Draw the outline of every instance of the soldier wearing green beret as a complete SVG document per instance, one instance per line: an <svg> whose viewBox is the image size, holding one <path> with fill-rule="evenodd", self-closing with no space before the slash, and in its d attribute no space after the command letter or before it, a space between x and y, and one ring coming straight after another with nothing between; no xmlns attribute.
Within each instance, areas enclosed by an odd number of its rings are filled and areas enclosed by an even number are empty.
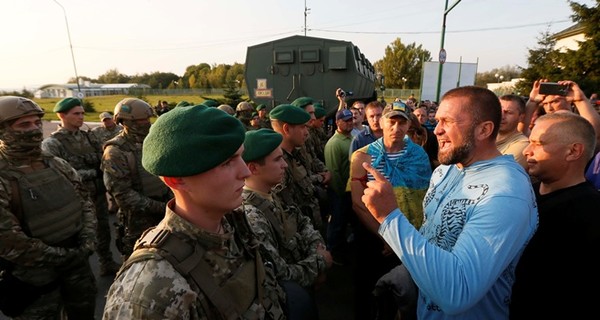
<svg viewBox="0 0 600 320"><path fill-rule="evenodd" d="M124 261L132 252L136 241L146 229L155 225L162 220L167 201L172 198L172 194L159 178L146 171L141 165L143 143L151 125L150 119L153 115L151 106L144 101L136 98L126 98L117 103L114 110L116 121L124 126L124 130L114 138L105 143L102 159L102 169L104 173L104 182L109 193L116 201L118 209L117 216L118 220L116 241L117 247Z"/></svg>
<svg viewBox="0 0 600 320"><path fill-rule="evenodd" d="M270 113L270 117L272 122L273 130L283 135L283 141L281 145L286 163L288 164L282 190L278 192L285 203L293 204L297 207L307 216L311 219L315 228L320 231L323 226L318 199L315 196L315 186L312 182L311 177L312 172L306 165L307 161L304 154L301 149L308 137L308 123L311 119L310 114L300 108L290 105L283 105L276 106Z"/></svg>
<svg viewBox="0 0 600 320"><path fill-rule="evenodd" d="M0 98L0 276L2 283L0 294L0 314L20 319L58 319L66 315L70 319L94 319L97 288L88 258L95 248L96 236L96 220L93 204L86 189L76 171L64 160L42 151L41 144L43 138L42 123L44 112L35 102L21 97L5 96Z"/></svg>
<svg viewBox="0 0 600 320"><path fill-rule="evenodd" d="M253 112L251 116L250 122L250 126L248 130L257 130L261 128L260 125L260 120L257 112Z"/></svg>
<svg viewBox="0 0 600 320"><path fill-rule="evenodd" d="M259 118L259 123L261 128L265 128L272 129L270 119L269 119L267 106L264 104L259 104L256 108Z"/></svg>
<svg viewBox="0 0 600 320"><path fill-rule="evenodd" d="M72 97L63 99L56 103L53 111L57 114L61 122L57 130L42 142L42 149L46 152L69 162L77 171L88 190L95 207L97 220L97 238L98 242L97 251L100 264L100 275L105 276L115 275L121 264L114 261L110 246L111 240L111 235L108 212L108 203L100 165L102 153L102 143L95 134L80 129L84 123L84 111L81 100Z"/></svg>
<svg viewBox="0 0 600 320"><path fill-rule="evenodd" d="M164 219L154 228L149 229L138 241L135 250L118 274L108 293L103 319L285 319L283 308L285 294L277 282L271 264L264 264L257 239L248 223L245 213L237 208L241 205L244 180L251 174L242 158L245 129L237 119L218 109L199 105L185 108L177 108L162 116L153 124L143 146L142 166L149 172L159 177L174 192L174 199L167 204Z"/></svg>
<svg viewBox="0 0 600 320"><path fill-rule="evenodd" d="M324 149L329 137L326 132L324 127L326 118L326 110L322 107L320 103L314 103L315 111L315 119L309 129L309 137L313 140L312 145L314 145L315 154L318 159L324 162Z"/></svg>
<svg viewBox="0 0 600 320"><path fill-rule="evenodd" d="M310 172L310 179L314 185L315 194L320 206L322 220L326 220L328 213L328 205L327 186L331 178L331 174L324 163L324 145L317 140L316 134L313 129L316 121L316 110L314 104L316 103L311 97L300 97L293 101L292 105L301 108L311 115L311 119L307 124L309 131L308 137L300 150L305 160L305 166Z"/></svg>
<svg viewBox="0 0 600 320"><path fill-rule="evenodd" d="M262 244L261 248L265 254L275 266L277 278L286 292L288 309L295 319L318 319L312 295L316 286L320 286L325 279L325 273L332 263L331 255L325 248L323 237L312 225L310 218L301 213L298 209L283 202L273 189L283 182L287 165L280 145L283 139L282 135L269 129L258 130L246 132L246 138L244 142L244 152L242 156L246 163L251 174L246 180L242 196L244 200L243 208L254 231Z"/></svg>

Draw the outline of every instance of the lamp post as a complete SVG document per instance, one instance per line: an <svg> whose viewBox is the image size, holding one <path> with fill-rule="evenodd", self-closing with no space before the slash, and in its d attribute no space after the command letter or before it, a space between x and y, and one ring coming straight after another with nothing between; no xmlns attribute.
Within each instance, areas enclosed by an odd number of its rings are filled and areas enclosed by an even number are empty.
<svg viewBox="0 0 600 320"><path fill-rule="evenodd" d="M82 96L79 96L80 95L82 94L79 82L79 79L76 66L73 49L71 39L68 21L66 11L64 7L56 0L53 0L56 4L60 6L63 11L64 16L66 25L69 43L71 54L74 70L75 74L75 78L78 90L78 94L78 98L82 98Z"/></svg>
<svg viewBox="0 0 600 320"><path fill-rule="evenodd" d="M385 103L384 94L385 89L384 80L385 77L384 76L381 72L378 72L376 77L380 85L381 95L381 99L379 100L383 103Z"/></svg>
<svg viewBox="0 0 600 320"><path fill-rule="evenodd" d="M401 77L402 84L402 88L404 91L405 87L405 84L407 80L407 78L403 77Z"/></svg>
<svg viewBox="0 0 600 320"><path fill-rule="evenodd" d="M497 80L497 81L499 84L502 80L503 82L504 76L497 73L494 75Z"/></svg>
<svg viewBox="0 0 600 320"><path fill-rule="evenodd" d="M443 56L443 61L439 61L438 78L437 86L436 101L439 102L440 96L442 78L443 70L443 63L445 60L446 52L444 48L445 33L446 25L446 20L447 14L462 0L457 0L453 3L449 9L448 6L448 0L445 0L445 7L443 17L441 37L440 56Z"/></svg>

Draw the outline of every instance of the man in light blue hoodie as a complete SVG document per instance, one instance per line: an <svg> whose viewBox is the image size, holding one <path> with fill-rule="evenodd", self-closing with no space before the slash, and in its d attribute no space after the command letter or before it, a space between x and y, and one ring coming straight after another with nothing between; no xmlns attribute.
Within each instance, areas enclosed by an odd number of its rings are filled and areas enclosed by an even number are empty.
<svg viewBox="0 0 600 320"><path fill-rule="evenodd" d="M434 132L438 138L440 166L434 170L423 204L425 218L419 231L407 220L398 207L390 183L367 163L363 164L366 170L376 178L370 181L362 199L372 215L381 223L379 233L399 257L418 289L417 315L419 319L508 319L509 305L514 277L514 270L525 246L536 230L538 219L534 195L527 173L512 157L501 155L495 146L501 115L501 108L498 99L492 91L477 87L461 87L448 91L443 97L436 116L439 122Z"/></svg>

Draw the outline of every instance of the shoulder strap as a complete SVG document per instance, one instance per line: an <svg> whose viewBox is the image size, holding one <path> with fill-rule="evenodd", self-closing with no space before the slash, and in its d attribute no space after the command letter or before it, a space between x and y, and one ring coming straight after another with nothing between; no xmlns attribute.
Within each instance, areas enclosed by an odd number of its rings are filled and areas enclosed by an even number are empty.
<svg viewBox="0 0 600 320"><path fill-rule="evenodd" d="M198 245L192 246L171 232L163 229L151 228L146 231L141 237L134 254L141 248L159 248L161 256L172 264L172 266L190 282L190 280L205 294L210 301L226 319L240 319L240 314L236 309L230 298L225 296L223 291L211 276L212 272L210 268L203 260L205 250ZM154 258L151 254L145 254L147 259Z"/></svg>
<svg viewBox="0 0 600 320"><path fill-rule="evenodd" d="M277 232L276 236L280 239L280 236L284 235L284 232L282 224L275 216L270 208L271 205L268 200L257 196L253 192L248 196L247 200L250 204L255 205L259 211L263 213L267 219L271 224L271 225Z"/></svg>

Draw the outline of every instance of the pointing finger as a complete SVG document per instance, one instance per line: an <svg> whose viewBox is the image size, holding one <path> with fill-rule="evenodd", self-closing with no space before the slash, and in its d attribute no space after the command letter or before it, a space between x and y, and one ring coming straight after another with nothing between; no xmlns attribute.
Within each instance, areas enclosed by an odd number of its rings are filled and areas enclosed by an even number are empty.
<svg viewBox="0 0 600 320"><path fill-rule="evenodd" d="M371 166L371 164L367 162L363 162L362 165L364 169L374 177L376 181L387 181L387 180L381 173Z"/></svg>

